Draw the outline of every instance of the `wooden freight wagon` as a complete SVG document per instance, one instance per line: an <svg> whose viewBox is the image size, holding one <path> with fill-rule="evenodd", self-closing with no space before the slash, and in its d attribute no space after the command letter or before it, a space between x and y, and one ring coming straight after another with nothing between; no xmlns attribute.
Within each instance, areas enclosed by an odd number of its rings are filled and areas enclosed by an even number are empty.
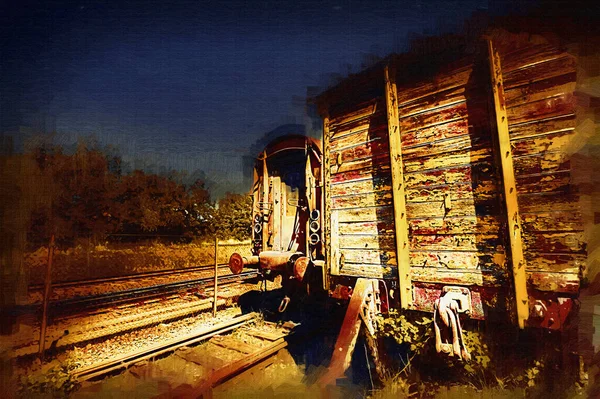
<svg viewBox="0 0 600 399"><path fill-rule="evenodd" d="M589 109L578 90L581 79L576 47L534 35L511 34L495 29L482 39L457 39L449 44L395 56L359 74L354 75L318 96L317 103L324 122L323 149L325 267L329 277L328 286L334 296L349 297L359 278L385 280L391 298L399 301L400 308L433 312L436 301L448 293L459 303L458 311L478 320L493 317L520 325L561 329L574 309L580 286L586 275L586 244L580 194L574 181L573 158L587 132L579 130L582 117Z"/></svg>

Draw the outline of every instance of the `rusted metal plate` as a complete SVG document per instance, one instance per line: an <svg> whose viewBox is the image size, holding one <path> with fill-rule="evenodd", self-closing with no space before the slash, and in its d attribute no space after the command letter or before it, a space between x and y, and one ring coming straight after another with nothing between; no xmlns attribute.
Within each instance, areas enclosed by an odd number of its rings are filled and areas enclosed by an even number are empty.
<svg viewBox="0 0 600 399"><path fill-rule="evenodd" d="M537 293L536 293L530 297L530 302L532 305L532 314L528 323L530 327L544 328L554 330L562 330L568 322L569 317L574 306L574 302L571 298Z"/></svg>
<svg viewBox="0 0 600 399"><path fill-rule="evenodd" d="M413 288L415 300L414 298L413 309L428 312L433 312L435 301L441 296L442 290L442 286L438 285L430 285L426 286L420 285L417 285ZM480 292L471 290L471 311L469 317L474 319L481 320L485 319L485 314L482 300L482 296Z"/></svg>

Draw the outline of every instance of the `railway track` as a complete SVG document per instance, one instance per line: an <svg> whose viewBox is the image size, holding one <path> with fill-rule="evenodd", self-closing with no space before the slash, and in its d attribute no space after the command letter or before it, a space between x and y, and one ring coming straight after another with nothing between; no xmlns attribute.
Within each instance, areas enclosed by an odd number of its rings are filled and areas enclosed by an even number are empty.
<svg viewBox="0 0 600 399"><path fill-rule="evenodd" d="M149 272L139 273L121 276L110 277L95 279L87 279L66 281L56 282L51 285L52 288L60 288L79 287L83 285L95 285L109 283L122 282L147 278L178 275L204 271L211 272L214 270L214 265L202 265L183 269L172 269ZM44 288L44 284L33 284L28 287L29 292L36 291L42 291ZM218 265L219 270L229 270L227 263Z"/></svg>
<svg viewBox="0 0 600 399"><path fill-rule="evenodd" d="M126 368L138 362L160 356L186 346L193 345L219 334L223 334L257 320L258 314L252 313L237 317L210 327L203 328L186 336L163 343L135 352L128 353L113 359L74 372L73 375L77 380L82 381L99 377L118 370Z"/></svg>
<svg viewBox="0 0 600 399"><path fill-rule="evenodd" d="M47 333L46 338L46 347L52 347L56 350L62 351L87 342L91 342L158 325L162 323L168 323L205 313L213 308L213 292L211 288L210 287L200 295L182 296L180 291L174 295L168 295L152 300L146 300L143 307L139 307L139 301L129 302L124 305L108 307L92 312L74 314L64 317L56 318ZM243 287L243 281L231 278L224 282L222 277L219 282L219 290L217 302L217 307L221 309L226 308L235 302L236 298L247 289ZM16 357L26 356L37 352L38 345L34 336L25 340L11 353ZM65 335L66 330L70 331Z"/></svg>
<svg viewBox="0 0 600 399"><path fill-rule="evenodd" d="M272 323L261 321L258 314L253 313L239 316L211 326L205 326L184 336L153 346L119 356L72 372L72 376L80 382L88 380L96 380L112 375L117 379L127 379L126 373L118 373L128 369L137 377L151 376L164 381L169 378L159 362L176 363L184 370L193 369L199 372L193 380L183 383L173 383L166 392L159 389L155 396L156 398L171 397L210 397L212 389L243 372L265 363L274 355L287 346L286 338L292 331L288 328L279 327ZM206 345L198 346L193 345L207 341ZM140 365L135 365L148 360Z"/></svg>
<svg viewBox="0 0 600 399"><path fill-rule="evenodd" d="M116 306L137 301L145 301L160 298L166 295L171 295L202 288L208 288L214 286L214 277L210 276L197 279L187 280L149 286L94 295L57 300L49 302L49 315L53 318L57 318L75 314L83 313L111 306ZM250 271L236 275L231 274L218 277L218 285L225 285L236 283L252 279L258 277L257 271ZM39 311L41 307L40 304L30 304L18 308L17 311L21 313L34 313Z"/></svg>

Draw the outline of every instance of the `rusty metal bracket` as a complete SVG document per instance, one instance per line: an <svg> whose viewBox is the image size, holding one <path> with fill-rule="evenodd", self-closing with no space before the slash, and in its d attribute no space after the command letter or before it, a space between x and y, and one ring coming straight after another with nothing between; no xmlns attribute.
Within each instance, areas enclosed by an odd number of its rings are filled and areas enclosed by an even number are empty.
<svg viewBox="0 0 600 399"><path fill-rule="evenodd" d="M469 289L465 287L453 286L444 286L442 290L444 297L454 300L457 304L457 313L463 313L466 315L470 315L472 311L471 298L471 294Z"/></svg>

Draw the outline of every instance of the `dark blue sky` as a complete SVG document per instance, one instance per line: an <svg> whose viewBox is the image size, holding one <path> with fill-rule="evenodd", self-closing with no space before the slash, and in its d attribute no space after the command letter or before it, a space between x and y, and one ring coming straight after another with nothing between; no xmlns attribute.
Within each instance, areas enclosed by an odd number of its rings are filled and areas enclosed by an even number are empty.
<svg viewBox="0 0 600 399"><path fill-rule="evenodd" d="M8 132L19 126L57 131L55 141L67 145L81 135L93 135L103 144L114 144L134 166L186 169L190 172L199 169L222 180L224 189L242 189L232 170L238 168L237 161L257 139L283 123L305 123L304 100L308 86L326 86L328 73L358 72L367 52L383 56L403 49L408 33L429 33L457 28L477 8L488 8L487 0L441 1L238 1L47 1L39 2L9 2L0 10L1 70L0 127Z"/></svg>

